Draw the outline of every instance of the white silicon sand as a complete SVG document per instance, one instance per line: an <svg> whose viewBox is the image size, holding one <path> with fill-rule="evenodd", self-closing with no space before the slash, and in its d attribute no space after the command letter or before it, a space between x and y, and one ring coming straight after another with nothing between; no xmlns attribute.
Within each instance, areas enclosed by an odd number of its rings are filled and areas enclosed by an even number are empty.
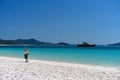
<svg viewBox="0 0 120 80"><path fill-rule="evenodd" d="M68 63L54 62L38 60L31 60L31 58L27 64L26 62L25 64L24 59L16 58L4 57L0 57L0 80L120 80L120 68L110 67L95 66L91 65L75 64Z"/></svg>

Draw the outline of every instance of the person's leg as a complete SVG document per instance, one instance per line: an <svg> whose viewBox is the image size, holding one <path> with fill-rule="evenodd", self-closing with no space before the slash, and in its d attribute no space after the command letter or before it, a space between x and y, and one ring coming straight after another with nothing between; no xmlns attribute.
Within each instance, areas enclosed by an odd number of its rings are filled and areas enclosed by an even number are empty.
<svg viewBox="0 0 120 80"><path fill-rule="evenodd" d="M26 58L26 62L28 62L28 58Z"/></svg>
<svg viewBox="0 0 120 80"><path fill-rule="evenodd" d="M25 62L28 62L28 55L25 55Z"/></svg>
<svg viewBox="0 0 120 80"><path fill-rule="evenodd" d="M28 58L25 58L25 62L28 62Z"/></svg>

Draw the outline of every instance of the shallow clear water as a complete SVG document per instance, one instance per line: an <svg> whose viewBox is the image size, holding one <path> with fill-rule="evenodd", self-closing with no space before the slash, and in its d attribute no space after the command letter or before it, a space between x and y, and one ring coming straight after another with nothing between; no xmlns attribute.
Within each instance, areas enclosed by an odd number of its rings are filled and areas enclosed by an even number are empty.
<svg viewBox="0 0 120 80"><path fill-rule="evenodd" d="M120 67L120 48L118 47L114 48L116 47L100 47L96 48L98 47L92 48L39 48L32 47L28 48L29 50L29 58L34 59L46 60L53 61L65 62L76 63L88 64L97 65L116 67ZM0 47L0 56L4 56L15 57L24 58L23 53L24 48L22 47Z"/></svg>

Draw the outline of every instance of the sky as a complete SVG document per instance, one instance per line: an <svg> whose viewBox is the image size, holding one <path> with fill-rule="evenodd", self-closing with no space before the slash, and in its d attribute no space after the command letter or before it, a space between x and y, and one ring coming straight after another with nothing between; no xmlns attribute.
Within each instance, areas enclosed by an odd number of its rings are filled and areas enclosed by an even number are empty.
<svg viewBox="0 0 120 80"><path fill-rule="evenodd" d="M12 39L10 40L19 39L25 39L34 38L41 41L58 43L56 42L65 42L75 44L81 43L85 41L85 42L99 44L108 44L113 43L120 42L120 1L118 0L0 0L0 39Z"/></svg>

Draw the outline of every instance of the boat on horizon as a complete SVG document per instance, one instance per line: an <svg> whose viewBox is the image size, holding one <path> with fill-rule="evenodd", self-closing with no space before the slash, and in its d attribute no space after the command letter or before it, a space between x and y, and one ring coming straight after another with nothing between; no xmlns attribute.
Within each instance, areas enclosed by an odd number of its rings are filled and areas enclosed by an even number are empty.
<svg viewBox="0 0 120 80"><path fill-rule="evenodd" d="M95 44L89 44L85 42L82 44L77 44L77 47L95 47L97 45Z"/></svg>

